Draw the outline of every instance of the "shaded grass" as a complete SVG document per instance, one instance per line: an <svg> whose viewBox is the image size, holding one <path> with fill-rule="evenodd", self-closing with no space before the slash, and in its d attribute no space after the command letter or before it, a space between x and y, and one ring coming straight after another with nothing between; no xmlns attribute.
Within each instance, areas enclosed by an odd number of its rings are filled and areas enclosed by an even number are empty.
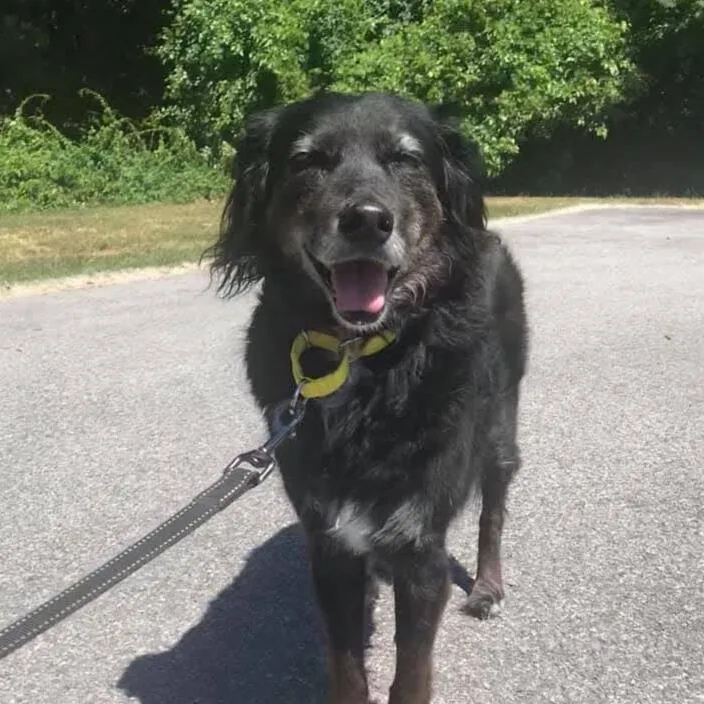
<svg viewBox="0 0 704 704"><path fill-rule="evenodd" d="M197 261L203 251L216 237L223 203L219 201L200 201L184 205L166 204L102 207L48 212L0 214L0 284L8 285L28 281L136 267L170 265ZM489 219L526 214L532 214L579 204L612 202L680 204L697 202L684 199L612 199L505 197L488 198Z"/></svg>

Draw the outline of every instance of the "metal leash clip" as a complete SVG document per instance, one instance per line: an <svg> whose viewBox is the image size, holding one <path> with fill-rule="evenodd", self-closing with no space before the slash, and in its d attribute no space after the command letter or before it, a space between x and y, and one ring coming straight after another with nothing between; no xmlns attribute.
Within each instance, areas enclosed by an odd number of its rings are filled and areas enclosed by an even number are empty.
<svg viewBox="0 0 704 704"><path fill-rule="evenodd" d="M277 448L286 440L295 436L296 429L304 417L306 402L306 398L302 396L301 389L305 382L301 382L297 388L292 398L279 404L273 409L271 422L272 432L266 442L257 448L243 453L234 458L227 466L224 471L225 476L242 465L247 465L254 470L257 475L257 484L261 483L270 476L277 464L274 454Z"/></svg>

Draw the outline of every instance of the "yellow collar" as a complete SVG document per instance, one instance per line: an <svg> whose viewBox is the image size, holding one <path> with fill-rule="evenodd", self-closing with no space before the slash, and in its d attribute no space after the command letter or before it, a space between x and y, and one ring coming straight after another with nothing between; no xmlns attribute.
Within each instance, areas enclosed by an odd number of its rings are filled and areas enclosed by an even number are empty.
<svg viewBox="0 0 704 704"><path fill-rule="evenodd" d="M299 389L300 395L307 399L327 397L339 390L350 376L350 363L358 358L377 354L395 341L395 334L387 331L365 338L361 338L343 342L333 335L312 330L300 333L293 342L290 353L293 377ZM337 354L339 363L335 370L321 377L311 378L304 375L301 364L301 358L305 351L312 348L319 348Z"/></svg>

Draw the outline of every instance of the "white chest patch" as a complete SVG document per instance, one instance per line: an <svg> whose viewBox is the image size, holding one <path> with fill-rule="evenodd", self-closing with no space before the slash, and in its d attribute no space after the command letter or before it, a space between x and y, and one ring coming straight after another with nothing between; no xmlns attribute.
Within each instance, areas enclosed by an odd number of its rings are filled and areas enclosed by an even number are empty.
<svg viewBox="0 0 704 704"><path fill-rule="evenodd" d="M368 554L375 546L391 547L408 543L418 545L422 542L425 531L426 517L421 505L412 499L400 505L381 525L373 520L371 508L351 501L344 501L338 510L337 504L328 511L329 528L327 532L329 536L340 542L345 549L357 555Z"/></svg>
<svg viewBox="0 0 704 704"><path fill-rule="evenodd" d="M368 553L372 547L371 539L374 529L370 516L364 508L350 501L344 502L336 513L332 527L328 531L329 535L343 544L345 548L354 554L361 555Z"/></svg>

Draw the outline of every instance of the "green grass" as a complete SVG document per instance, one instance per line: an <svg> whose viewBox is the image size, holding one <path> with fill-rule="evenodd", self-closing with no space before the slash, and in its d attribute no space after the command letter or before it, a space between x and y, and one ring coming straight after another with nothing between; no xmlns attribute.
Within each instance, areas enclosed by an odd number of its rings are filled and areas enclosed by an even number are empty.
<svg viewBox="0 0 704 704"><path fill-rule="evenodd" d="M223 203L219 201L201 201L188 204L156 204L102 207L29 213L0 213L0 284L9 285L43 279L137 267L171 265L197 261L203 251L216 237ZM625 199L608 199L499 197L487 199L490 219L541 212L582 203L621 202ZM640 199L625 201L633 203L696 203L682 199Z"/></svg>

